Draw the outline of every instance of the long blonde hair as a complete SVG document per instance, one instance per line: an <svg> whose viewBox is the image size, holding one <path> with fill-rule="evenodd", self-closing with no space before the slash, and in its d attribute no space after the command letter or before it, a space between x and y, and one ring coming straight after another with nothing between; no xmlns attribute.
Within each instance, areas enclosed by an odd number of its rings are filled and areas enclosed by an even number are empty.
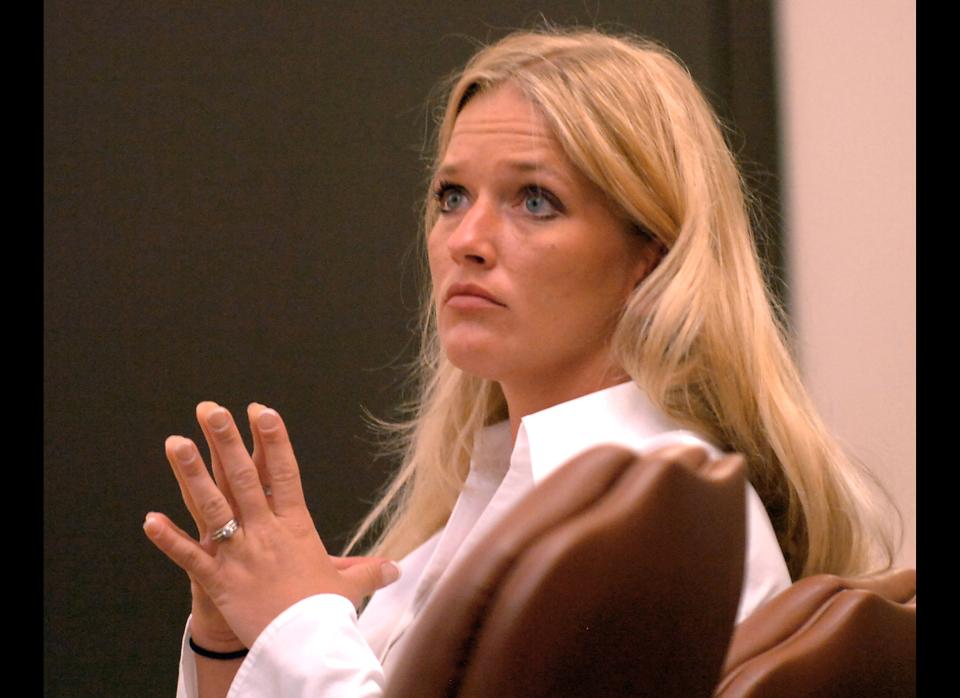
<svg viewBox="0 0 960 698"><path fill-rule="evenodd" d="M764 283L741 178L715 114L682 64L661 46L639 37L607 35L593 30L546 30L513 33L478 53L453 77L435 139L434 170L444 157L458 113L475 94L509 81L520 88L542 111L570 160L621 208L626 216L667 250L663 260L630 297L611 341L620 365L663 411L685 426L746 457L750 480L768 510L793 578L819 573L854 574L876 569L878 550L892 564L892 538L868 474L848 458L823 425L805 390L787 344L784 325ZM380 533L371 551L398 559L445 525L469 469L474 438L482 426L507 418L506 402L498 384L465 374L446 360L438 336L431 288L423 296L421 354L416 376L419 395L404 423L390 425L404 458L400 470L357 531L347 550L373 531ZM438 217L428 192L423 218L423 239Z"/></svg>

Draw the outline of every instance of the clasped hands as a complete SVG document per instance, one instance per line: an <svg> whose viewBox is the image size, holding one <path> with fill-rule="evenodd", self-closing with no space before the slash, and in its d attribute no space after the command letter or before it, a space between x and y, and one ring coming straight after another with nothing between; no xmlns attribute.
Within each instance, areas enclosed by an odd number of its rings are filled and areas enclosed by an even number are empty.
<svg viewBox="0 0 960 698"><path fill-rule="evenodd" d="M263 629L283 611L304 598L321 593L341 594L356 606L377 589L396 580L400 569L385 558L340 558L328 555L305 503L297 462L283 421L276 411L254 402L247 408L255 450L249 454L230 412L213 402L202 402L197 407L197 417L209 446L213 478L193 441L177 435L166 439L165 452L180 486L182 497L199 530L198 542L161 513L148 513L143 528L152 542L190 576L193 596L191 634L197 643L216 651L228 651L240 644L250 648ZM229 540L214 542L210 536L233 518L241 527Z"/></svg>

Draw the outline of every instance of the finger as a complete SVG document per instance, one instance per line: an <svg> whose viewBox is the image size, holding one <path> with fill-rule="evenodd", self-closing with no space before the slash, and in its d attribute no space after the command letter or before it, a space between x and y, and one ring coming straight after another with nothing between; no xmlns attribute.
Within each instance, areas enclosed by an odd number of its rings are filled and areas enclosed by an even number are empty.
<svg viewBox="0 0 960 698"><path fill-rule="evenodd" d="M182 498L188 509L198 529L198 534L201 538L205 535L206 527L193 500L193 498L185 483L183 475L180 471L177 458L175 457L172 449L180 437L171 436L166 439L164 447L166 457L176 477L181 493Z"/></svg>
<svg viewBox="0 0 960 698"><path fill-rule="evenodd" d="M272 496L271 484L265 461L262 441L257 424L257 417L266 407L259 403L249 403L247 408L248 422L249 423L254 445L252 459L257 470L266 495L272 508Z"/></svg>
<svg viewBox="0 0 960 698"><path fill-rule="evenodd" d="M342 577L347 580L354 596L350 599L356 605L364 598L377 590L394 582L400 577L401 573L399 565L392 561L371 560L351 566L341 572Z"/></svg>
<svg viewBox="0 0 960 698"><path fill-rule="evenodd" d="M158 512L151 512L148 516L153 517L157 517L161 525L168 528L176 534L186 539L195 540L190 534L182 529L174 522L165 515Z"/></svg>
<svg viewBox="0 0 960 698"><path fill-rule="evenodd" d="M217 451L215 441L207 425L206 416L211 412L220 407L217 403L210 401L205 401L198 404L196 408L196 416L205 437L210 455L211 467L216 484L220 487L230 506L232 511L239 511L230 489L228 480L223 470L221 457Z"/></svg>
<svg viewBox="0 0 960 698"><path fill-rule="evenodd" d="M204 529L203 538L206 538L207 532L215 530L223 526L235 516L234 512L221 491L211 477L194 443L187 438L174 436L168 439L168 448L182 476L184 485L191 496Z"/></svg>
<svg viewBox="0 0 960 698"><path fill-rule="evenodd" d="M202 549L198 543L177 527L164 515L152 512L147 514L143 527L147 536L163 553L203 586L215 578L218 567L216 560Z"/></svg>
<svg viewBox="0 0 960 698"><path fill-rule="evenodd" d="M335 569L342 571L361 564L383 563L392 562L389 558L384 557L364 556L338 557L330 556L330 559Z"/></svg>
<svg viewBox="0 0 960 698"><path fill-rule="evenodd" d="M222 407L218 407L205 415L205 422L208 427L221 460L222 467L237 507L234 511L243 520L245 525L251 525L264 520L273 514L267 502L257 469L252 461L235 423L229 411Z"/></svg>
<svg viewBox="0 0 960 698"><path fill-rule="evenodd" d="M381 563L390 562L389 558L369 556L351 556L347 557L329 556L329 558L333 564L334 568L341 571L347 569L356 565L376 561Z"/></svg>
<svg viewBox="0 0 960 698"><path fill-rule="evenodd" d="M298 465L283 421L275 410L267 408L258 413L257 425L264 451L266 465L271 483L273 506L278 516L292 516L309 515L304 498Z"/></svg>

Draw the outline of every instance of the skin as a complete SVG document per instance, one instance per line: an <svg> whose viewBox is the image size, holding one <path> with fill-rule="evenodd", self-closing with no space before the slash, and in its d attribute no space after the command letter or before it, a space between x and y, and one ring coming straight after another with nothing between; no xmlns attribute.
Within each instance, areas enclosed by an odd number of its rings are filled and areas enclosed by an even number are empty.
<svg viewBox="0 0 960 698"><path fill-rule="evenodd" d="M508 83L475 96L460 113L434 183L440 214L428 237L428 253L435 294L440 337L448 358L463 371L500 383L507 401L514 438L524 415L627 380L612 358L609 343L617 318L628 297L659 260L659 251L645 238L635 233L602 192L571 164L539 110L513 85ZM447 291L456 283L478 284L499 303L488 303L459 296L448 302ZM515 163L530 163L533 169L516 169Z"/></svg>

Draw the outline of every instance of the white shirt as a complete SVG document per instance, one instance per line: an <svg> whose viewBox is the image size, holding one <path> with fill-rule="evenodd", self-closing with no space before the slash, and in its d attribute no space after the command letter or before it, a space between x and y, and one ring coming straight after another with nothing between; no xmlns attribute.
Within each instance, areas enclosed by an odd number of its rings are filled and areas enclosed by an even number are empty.
<svg viewBox="0 0 960 698"><path fill-rule="evenodd" d="M352 602L336 594L318 594L292 605L271 622L254 643L231 685L227 698L251 698L255 696L335 696L364 697L381 695L412 623L416 622L438 585L503 515L538 483L564 463L594 445L613 443L642 453L673 442L703 446L714 459L722 454L716 447L691 432L680 429L631 381L523 417L513 449L508 421L488 427L479 433L467 479L445 527L400 561L401 579L375 593L358 620ZM767 513L753 487L747 484L747 534L744 584L736 619L737 623L792 583ZM177 696L196 698L195 656L187 644L189 620L183 641Z"/></svg>

